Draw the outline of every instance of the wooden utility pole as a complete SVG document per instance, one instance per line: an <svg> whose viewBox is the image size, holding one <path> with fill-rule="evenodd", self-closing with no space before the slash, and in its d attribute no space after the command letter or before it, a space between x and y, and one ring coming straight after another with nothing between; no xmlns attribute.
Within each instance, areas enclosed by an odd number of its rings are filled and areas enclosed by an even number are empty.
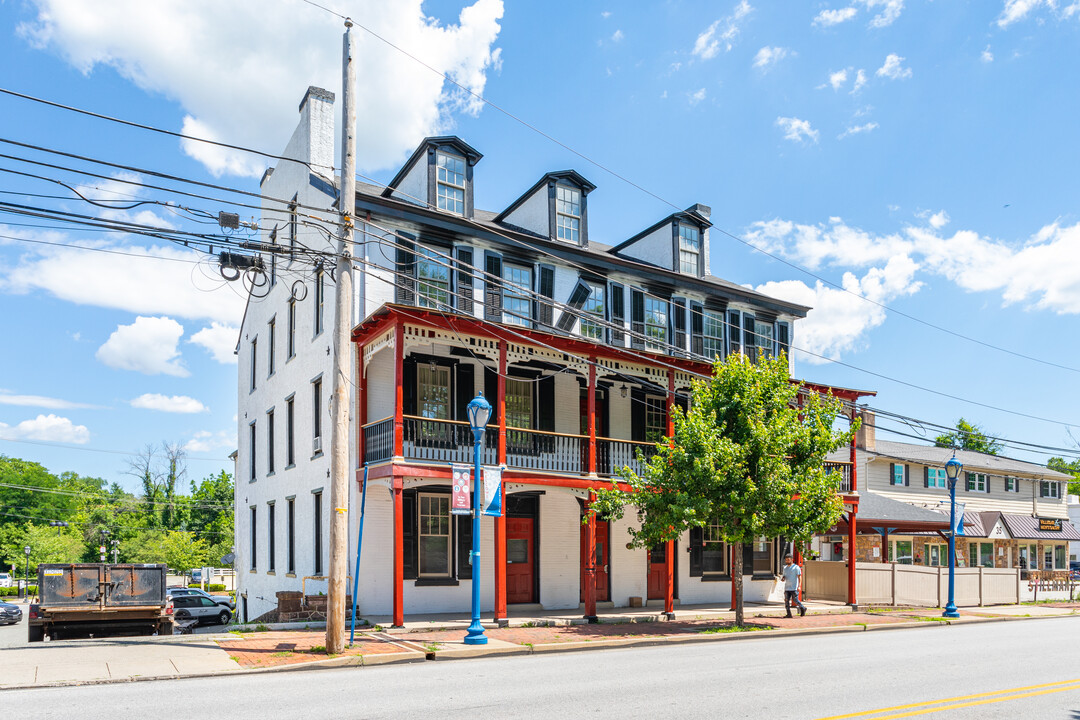
<svg viewBox="0 0 1080 720"><path fill-rule="evenodd" d="M343 41L343 91L342 166L339 187L339 205L342 223L336 271L336 298L335 307L333 396L332 407L333 421L331 455L331 498L329 583L325 648L328 654L338 654L344 650L346 584L348 565L349 447L349 389L352 366L352 344L350 339L353 297L351 247L353 240L353 218L355 210L355 128L356 124L354 50L351 33L352 21L346 17Z"/></svg>

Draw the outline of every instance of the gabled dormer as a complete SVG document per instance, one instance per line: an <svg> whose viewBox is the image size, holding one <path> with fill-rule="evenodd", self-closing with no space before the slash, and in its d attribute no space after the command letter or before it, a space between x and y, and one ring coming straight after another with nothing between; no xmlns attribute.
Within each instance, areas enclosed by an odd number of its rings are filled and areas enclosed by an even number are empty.
<svg viewBox="0 0 1080 720"><path fill-rule="evenodd" d="M557 242L563 242L582 247L588 247L587 204L587 195L597 187L574 170L547 173L533 186L496 217L495 221L511 225Z"/></svg>
<svg viewBox="0 0 1080 720"><path fill-rule="evenodd" d="M455 136L426 137L382 193L383 196L428 207L466 218L473 218L473 167L483 157L479 152Z"/></svg>
<svg viewBox="0 0 1080 720"><path fill-rule="evenodd" d="M710 218L711 211L709 207L701 204L696 204L684 210L671 215L613 248L611 253L632 258L677 272L698 277L709 275L708 230L711 226Z"/></svg>

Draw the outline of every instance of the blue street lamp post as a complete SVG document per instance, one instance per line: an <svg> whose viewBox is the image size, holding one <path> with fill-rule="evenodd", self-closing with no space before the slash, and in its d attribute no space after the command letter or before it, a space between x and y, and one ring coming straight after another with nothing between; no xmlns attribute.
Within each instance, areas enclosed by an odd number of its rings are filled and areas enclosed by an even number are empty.
<svg viewBox="0 0 1080 720"><path fill-rule="evenodd" d="M953 457L946 463L945 467L950 493L950 522L949 545L949 572L948 601L943 613L943 617L958 619L959 615L954 598L956 556L956 498L955 494L957 481L963 466L955 457L955 452Z"/></svg>
<svg viewBox="0 0 1080 720"><path fill-rule="evenodd" d="M467 405L467 414L474 437L474 470L472 487L473 507L473 522L471 560L472 564L472 619L463 643L474 645L486 644L488 640L484 633L484 629L480 621L480 587L481 583L480 564L480 523L482 498L479 492L481 473L481 444L484 432L491 414L492 406L481 393Z"/></svg>

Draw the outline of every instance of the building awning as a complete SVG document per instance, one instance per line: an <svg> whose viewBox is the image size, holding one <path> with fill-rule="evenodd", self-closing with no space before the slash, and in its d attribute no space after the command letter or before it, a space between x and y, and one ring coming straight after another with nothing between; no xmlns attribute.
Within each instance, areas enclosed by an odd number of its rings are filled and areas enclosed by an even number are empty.
<svg viewBox="0 0 1080 720"><path fill-rule="evenodd" d="M871 491L860 491L856 525L858 532L867 533L911 534L917 532L946 532L950 529L949 519L947 515L886 497ZM827 534L842 532L840 528L847 529L847 522L843 521Z"/></svg>
<svg viewBox="0 0 1080 720"><path fill-rule="evenodd" d="M1080 533L1072 523L1067 520L1056 518L1041 518L1033 516L1008 514L1002 513L1002 519L1013 539L1055 541L1059 542L1080 541ZM1048 529L1055 526L1061 529Z"/></svg>

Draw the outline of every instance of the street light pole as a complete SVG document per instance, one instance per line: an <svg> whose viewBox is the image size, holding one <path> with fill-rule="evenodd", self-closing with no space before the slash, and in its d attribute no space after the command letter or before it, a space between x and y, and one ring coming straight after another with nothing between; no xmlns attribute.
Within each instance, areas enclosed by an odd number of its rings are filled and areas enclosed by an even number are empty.
<svg viewBox="0 0 1080 720"><path fill-rule="evenodd" d="M467 405L467 413L474 438L474 471L472 487L473 501L473 523L471 556L472 568L472 619L463 643L474 645L486 644L488 640L484 633L484 629L480 621L480 587L481 583L480 564L480 538L481 528L480 524L482 497L479 490L481 475L481 444L484 432L491 414L491 406L481 393Z"/></svg>
<svg viewBox="0 0 1080 720"><path fill-rule="evenodd" d="M100 547L100 562L105 563L107 558L106 547L107 539L110 532L106 529L102 528L101 531L102 539L102 543Z"/></svg>
<svg viewBox="0 0 1080 720"><path fill-rule="evenodd" d="M955 538L956 532L956 507L955 492L957 480L963 466L955 457L955 451L953 457L946 463L945 467L950 493L950 522L949 545L949 570L948 601L942 617L951 618L958 618L959 614L954 599L956 556Z"/></svg>
<svg viewBox="0 0 1080 720"><path fill-rule="evenodd" d="M28 566L32 548L29 546L25 546L24 549L26 559L24 571L24 597L29 597L29 581Z"/></svg>

